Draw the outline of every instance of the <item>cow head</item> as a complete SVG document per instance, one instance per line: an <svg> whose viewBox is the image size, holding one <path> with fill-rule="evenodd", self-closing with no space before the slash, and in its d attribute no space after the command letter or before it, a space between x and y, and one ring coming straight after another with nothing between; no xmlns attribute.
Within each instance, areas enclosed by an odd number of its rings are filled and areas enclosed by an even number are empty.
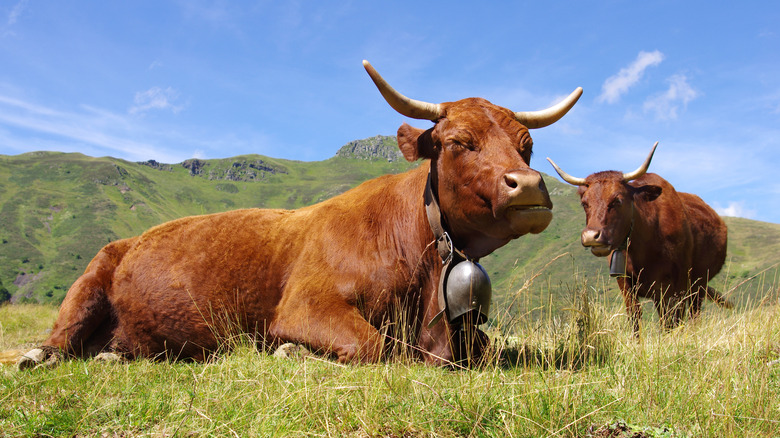
<svg viewBox="0 0 780 438"><path fill-rule="evenodd" d="M407 160L430 159L433 191L438 198L444 220L455 245L471 258L480 258L518 237L528 233L541 233L552 219L552 203L540 173L529 167L533 143L528 130L549 125L561 118L575 104L582 92L581 88L577 89L562 102L546 110L533 112L514 112L479 98L472 98L436 104L413 100L397 92L378 74L368 62L364 61L365 68L391 107L406 117L431 120L436 124L427 130L412 127L404 123L398 130L398 145Z"/></svg>
<svg viewBox="0 0 780 438"><path fill-rule="evenodd" d="M585 178L574 177L566 173L549 158L547 159L564 181L577 186L582 206L586 215L586 226L581 235L582 245L591 249L592 253L597 256L607 256L612 251L621 247L626 241L632 229L634 217L634 202L639 201L654 201L661 193L661 188L654 185L632 185L628 182L641 177L646 173L658 143L656 142L644 163L632 173L623 173L615 171L605 171L594 173Z"/></svg>

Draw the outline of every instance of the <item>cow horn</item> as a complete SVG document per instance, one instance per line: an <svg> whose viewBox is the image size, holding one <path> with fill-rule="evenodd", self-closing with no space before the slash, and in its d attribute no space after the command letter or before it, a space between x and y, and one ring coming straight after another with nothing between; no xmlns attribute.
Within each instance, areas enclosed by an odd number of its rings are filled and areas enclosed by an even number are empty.
<svg viewBox="0 0 780 438"><path fill-rule="evenodd" d="M443 116L441 105L411 99L403 95L390 86L373 67L367 60L363 60L364 67L384 98L391 107L401 114L407 117L418 119L437 121Z"/></svg>
<svg viewBox="0 0 780 438"><path fill-rule="evenodd" d="M584 178L574 177L565 172L558 166L547 156L547 159L551 164L562 179L566 182L570 184L579 186L586 185Z"/></svg>
<svg viewBox="0 0 780 438"><path fill-rule="evenodd" d="M656 141L650 153L643 164L639 168L633 172L629 173L623 173L623 181L628 182L638 178L642 176L646 173L652 159L654 153L659 142Z"/></svg>
<svg viewBox="0 0 780 438"><path fill-rule="evenodd" d="M583 90L580 86L567 97L564 100L553 106L544 110L524 112L514 112L515 118L529 129L533 129L545 127L554 123L564 116L574 105L582 94Z"/></svg>

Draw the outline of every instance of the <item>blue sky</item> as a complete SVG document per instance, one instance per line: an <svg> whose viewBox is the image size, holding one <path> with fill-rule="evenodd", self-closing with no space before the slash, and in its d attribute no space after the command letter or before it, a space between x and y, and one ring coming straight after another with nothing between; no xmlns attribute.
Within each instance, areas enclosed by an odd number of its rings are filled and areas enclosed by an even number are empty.
<svg viewBox="0 0 780 438"><path fill-rule="evenodd" d="M568 172L581 177L598 170L634 170L657 141L661 142L650 169L668 179L678 190L696 193L723 214L780 223L780 3L747 1L740 4L707 1L489 2L476 7L473 2L279 2L161 1L101 2L0 0L0 154L14 155L38 149L176 163L192 157L220 158L249 153L306 161L327 159L348 141L380 134L392 135L403 121L426 128L431 122L407 120L387 106L360 64L367 58L396 89L415 99L438 102L477 96L517 111L543 109L581 85L585 93L573 110L556 125L533 131L535 153L532 166L548 174L555 174L544 158L550 156Z"/></svg>

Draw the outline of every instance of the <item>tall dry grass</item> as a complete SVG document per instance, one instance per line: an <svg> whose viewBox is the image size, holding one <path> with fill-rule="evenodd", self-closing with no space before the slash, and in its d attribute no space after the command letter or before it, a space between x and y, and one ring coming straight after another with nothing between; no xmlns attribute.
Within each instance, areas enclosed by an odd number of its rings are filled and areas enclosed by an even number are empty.
<svg viewBox="0 0 780 438"><path fill-rule="evenodd" d="M569 287L569 301L564 311L556 313L522 306L525 294L554 295L542 274L529 283L523 282L514 305L496 313L488 328L496 347L486 364L468 369L427 367L402 354L381 364L345 367L320 356L281 360L256 349L251 339L237 335L221 353L205 363L137 361L117 363L72 360L52 369L18 372L12 367L0 367L0 434L11 436L424 436L615 436L621 430L640 436L780 436L780 307L777 281L765 276L762 285L767 290L761 303L740 303L736 310L723 310L709 304L700 318L666 333L650 314L644 319L640 337L635 340L609 280ZM55 316L52 307L30 306L0 308L0 344L3 348L40 343ZM408 334L395 330L400 343Z"/></svg>

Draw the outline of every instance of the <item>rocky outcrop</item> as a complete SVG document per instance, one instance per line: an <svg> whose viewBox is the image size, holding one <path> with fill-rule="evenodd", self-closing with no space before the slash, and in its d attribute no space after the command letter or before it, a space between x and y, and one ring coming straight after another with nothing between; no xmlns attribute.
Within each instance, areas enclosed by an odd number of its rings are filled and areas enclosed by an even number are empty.
<svg viewBox="0 0 780 438"><path fill-rule="evenodd" d="M190 175L200 175L204 166L207 164L206 161L198 159L189 159L181 163L182 166L190 171Z"/></svg>
<svg viewBox="0 0 780 438"><path fill-rule="evenodd" d="M149 161L144 161L138 162L136 163L143 165L159 170L164 171L171 171L173 170L173 166L169 164L161 163L160 163L155 160L147 160Z"/></svg>
<svg viewBox="0 0 780 438"><path fill-rule="evenodd" d="M386 160L390 162L404 160L403 156L398 148L396 137L377 135L377 136L359 140L352 141L340 148L336 155L337 157L367 160Z"/></svg>
<svg viewBox="0 0 780 438"><path fill-rule="evenodd" d="M264 161L260 159L251 160L243 159L239 161L227 162L224 160L211 160L207 161L198 159L189 159L180 164L189 170L191 175L204 177L210 180L241 181L258 181L264 179L267 175L286 174L289 172L282 167Z"/></svg>

